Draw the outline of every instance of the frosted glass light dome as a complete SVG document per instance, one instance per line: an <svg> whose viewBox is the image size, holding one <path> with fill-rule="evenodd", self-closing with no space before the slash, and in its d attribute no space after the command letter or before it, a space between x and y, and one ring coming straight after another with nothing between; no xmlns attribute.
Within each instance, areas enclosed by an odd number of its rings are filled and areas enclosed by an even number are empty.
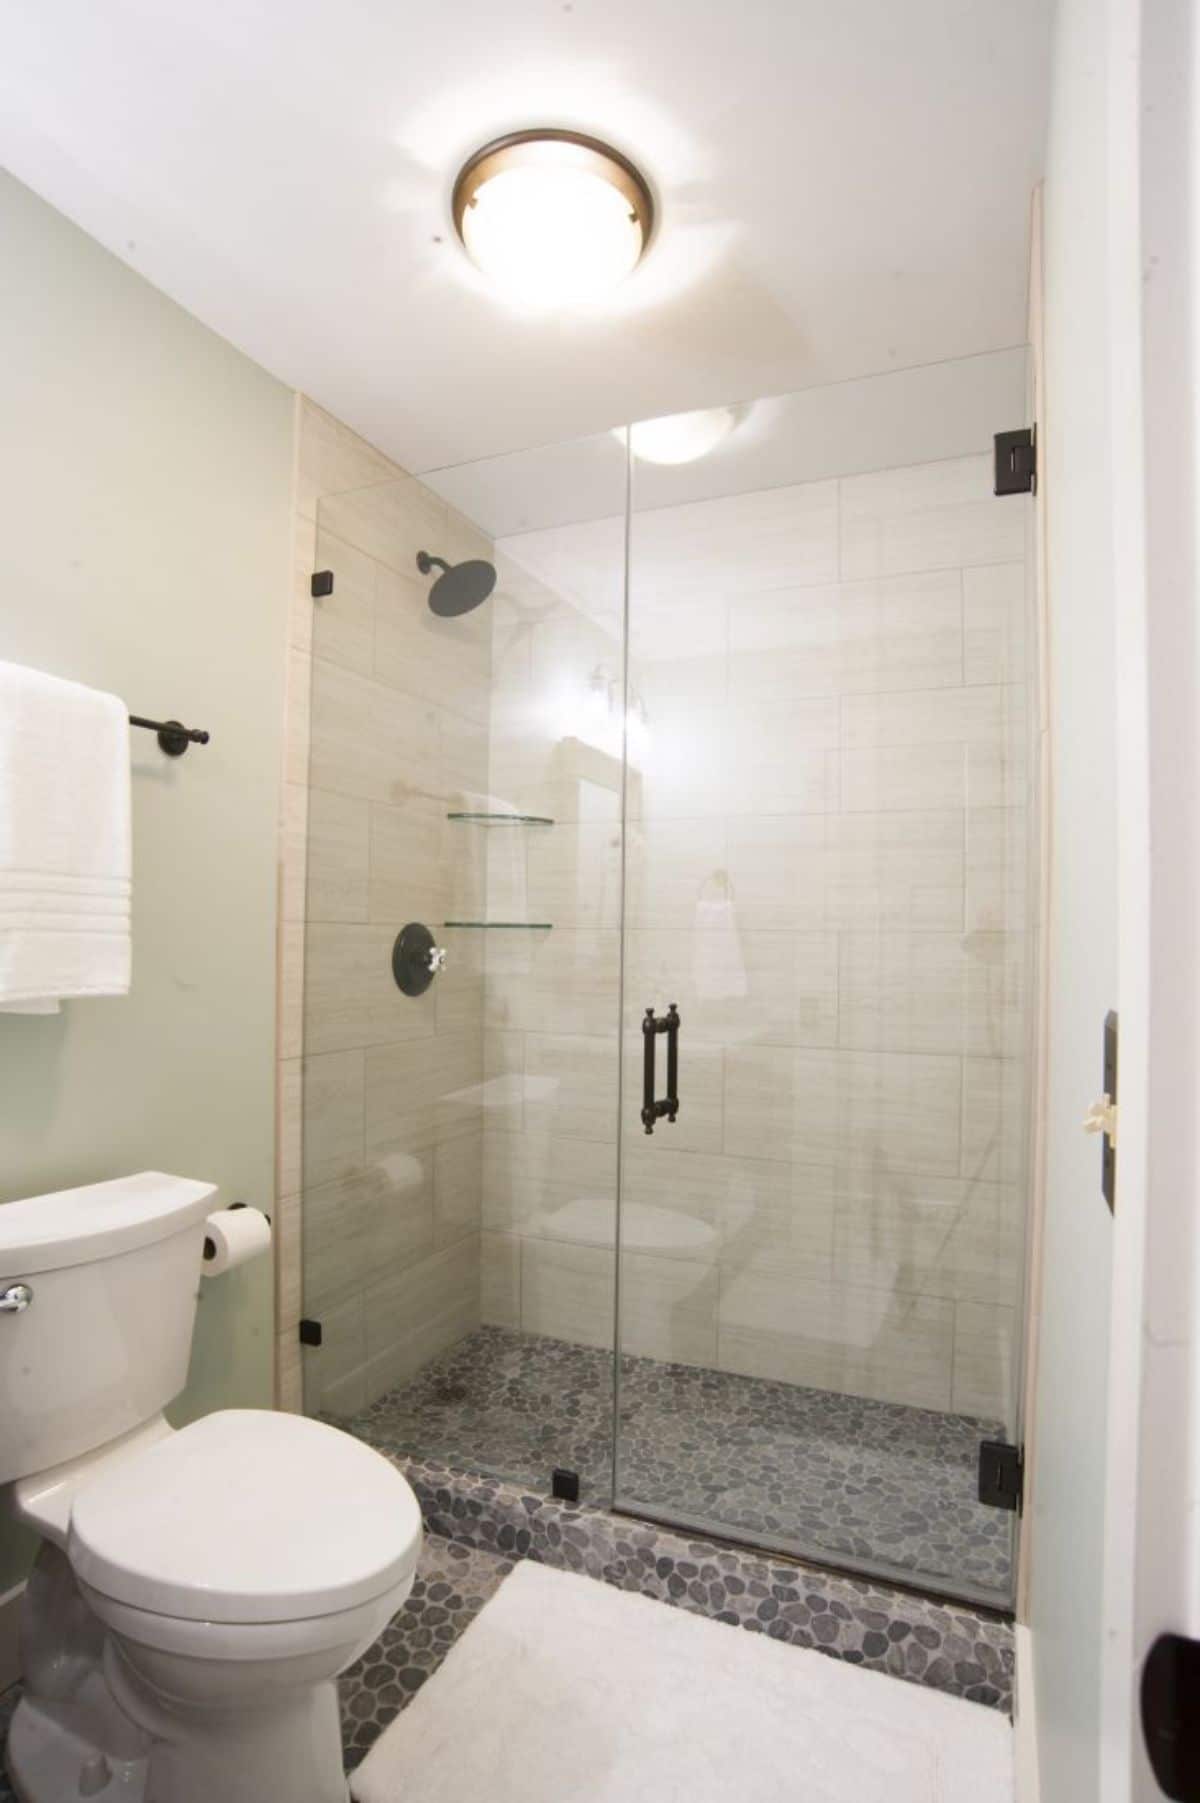
<svg viewBox="0 0 1200 1803"><path fill-rule="evenodd" d="M642 257L652 227L653 205L647 185L635 167L610 147L577 134L546 130L513 134L479 150L459 174L452 202L456 227L469 256L505 295L529 306L552 307L601 299L630 274Z"/></svg>

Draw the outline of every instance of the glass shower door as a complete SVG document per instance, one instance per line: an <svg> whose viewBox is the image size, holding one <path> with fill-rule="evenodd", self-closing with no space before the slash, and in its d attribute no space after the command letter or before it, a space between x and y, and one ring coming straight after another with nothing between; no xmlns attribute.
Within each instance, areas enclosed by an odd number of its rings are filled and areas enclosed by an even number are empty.
<svg viewBox="0 0 1200 1803"><path fill-rule="evenodd" d="M926 433L930 456L914 464L870 423L895 416L888 393L861 382L825 394L827 412L855 425L832 440L842 461L822 476L805 423L823 403L809 395L774 404L774 449L669 470L632 457L626 676L627 787L615 1504L630 1513L999 1605L1012 1600L1012 1517L978 1505L975 1474L981 1439L1015 1437L1024 1216L1026 701L1023 647L1025 510L991 498L986 441Z"/></svg>

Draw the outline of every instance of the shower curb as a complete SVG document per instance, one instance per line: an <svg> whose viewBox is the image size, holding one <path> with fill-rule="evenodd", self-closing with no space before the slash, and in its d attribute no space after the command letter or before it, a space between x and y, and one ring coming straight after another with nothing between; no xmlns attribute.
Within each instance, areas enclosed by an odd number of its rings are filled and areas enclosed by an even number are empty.
<svg viewBox="0 0 1200 1803"><path fill-rule="evenodd" d="M1011 1714L1013 1703L1014 1646L1012 1625L1000 1616L846 1576L700 1539L585 1505L569 1503L434 1460L409 1458L380 1447L413 1486L428 1532L512 1559L525 1557L558 1569L577 1572L746 1630L948 1693Z"/></svg>

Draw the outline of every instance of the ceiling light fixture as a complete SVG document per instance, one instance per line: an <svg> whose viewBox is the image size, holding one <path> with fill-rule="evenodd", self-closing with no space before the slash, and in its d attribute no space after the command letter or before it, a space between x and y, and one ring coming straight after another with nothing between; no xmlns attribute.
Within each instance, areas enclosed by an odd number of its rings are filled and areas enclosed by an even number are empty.
<svg viewBox="0 0 1200 1803"><path fill-rule="evenodd" d="M638 460L661 465L680 465L695 461L709 454L728 436L736 423L734 409L727 407L718 407L665 416L635 423L629 428L631 452ZM613 435L624 443L626 428L614 428Z"/></svg>
<svg viewBox="0 0 1200 1803"><path fill-rule="evenodd" d="M633 271L645 252L654 224L654 202L645 179L630 161L604 142L570 131L548 128L516 132L485 145L468 160L455 181L452 204L455 227L471 260L510 297L526 305L548 307L594 300L607 294Z"/></svg>

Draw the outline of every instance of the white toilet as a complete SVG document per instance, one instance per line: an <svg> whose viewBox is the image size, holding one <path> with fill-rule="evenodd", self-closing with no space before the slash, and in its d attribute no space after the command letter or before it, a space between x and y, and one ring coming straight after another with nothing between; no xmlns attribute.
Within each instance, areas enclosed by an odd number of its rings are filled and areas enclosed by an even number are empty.
<svg viewBox="0 0 1200 1803"><path fill-rule="evenodd" d="M25 1803L60 1803L69 1798L129 1799L133 1803L346 1803L335 1679L378 1635L411 1590L422 1534L419 1507L407 1482L382 1455L323 1423L270 1411L222 1410L174 1432L160 1413L186 1381L205 1231L214 1186L150 1172L0 1206L0 1483L9 1484L13 1512L44 1539L22 1606L23 1696L13 1718L6 1759L13 1787Z"/></svg>

